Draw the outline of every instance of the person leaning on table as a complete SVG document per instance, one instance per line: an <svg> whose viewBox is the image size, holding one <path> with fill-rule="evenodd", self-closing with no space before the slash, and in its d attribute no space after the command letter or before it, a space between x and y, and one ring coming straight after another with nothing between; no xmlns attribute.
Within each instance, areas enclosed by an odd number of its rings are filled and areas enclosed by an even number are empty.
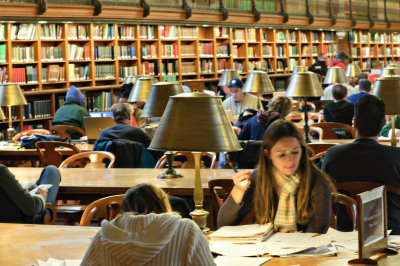
<svg viewBox="0 0 400 266"><path fill-rule="evenodd" d="M254 214L253 222L261 224L273 223L275 230L283 232L298 231L320 233L325 233L329 227L331 203L331 193L334 187L328 176L319 170L310 160L310 154L306 147L302 137L293 122L282 120L277 120L270 125L265 132L258 167L253 173L248 170L241 171L233 176L234 186L229 196L220 209L218 216L218 226L238 225L249 215Z"/></svg>
<svg viewBox="0 0 400 266"><path fill-rule="evenodd" d="M86 253L81 265L89 266L94 265L188 265L215 265L206 240L199 228L192 220L183 219L172 211L166 195L162 189L149 184L140 184L127 191L122 203L122 215L112 221L102 220L101 228L94 238Z"/></svg>

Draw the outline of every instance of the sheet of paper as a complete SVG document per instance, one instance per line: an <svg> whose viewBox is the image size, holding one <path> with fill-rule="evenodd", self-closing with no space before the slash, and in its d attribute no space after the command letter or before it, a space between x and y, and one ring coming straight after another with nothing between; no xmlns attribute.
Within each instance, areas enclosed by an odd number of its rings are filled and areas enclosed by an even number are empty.
<svg viewBox="0 0 400 266"><path fill-rule="evenodd" d="M35 195L38 189L41 188L48 190L48 189L52 187L52 184L44 184L40 185L30 191L31 196L32 195Z"/></svg>
<svg viewBox="0 0 400 266"><path fill-rule="evenodd" d="M251 244L240 244L221 242L213 242L215 243L210 243L210 248L211 252L222 255L227 256L237 256L241 257L254 256L259 256L263 255L267 252L265 248L265 242L261 243Z"/></svg>
<svg viewBox="0 0 400 266"><path fill-rule="evenodd" d="M47 262L40 260L38 260L39 266L78 266L81 264L82 260L78 259L74 259L58 260L53 258L49 258L47 261Z"/></svg>
<svg viewBox="0 0 400 266"><path fill-rule="evenodd" d="M217 266L244 266L242 265L251 266L258 266L272 259L271 257L261 257L259 258L247 257L227 256L219 256L214 260Z"/></svg>
<svg viewBox="0 0 400 266"><path fill-rule="evenodd" d="M271 228L271 224L264 225L254 224L250 224L248 225L230 226L226 226L222 227L210 235L211 239L213 237L244 237L248 236L261 235L265 233Z"/></svg>

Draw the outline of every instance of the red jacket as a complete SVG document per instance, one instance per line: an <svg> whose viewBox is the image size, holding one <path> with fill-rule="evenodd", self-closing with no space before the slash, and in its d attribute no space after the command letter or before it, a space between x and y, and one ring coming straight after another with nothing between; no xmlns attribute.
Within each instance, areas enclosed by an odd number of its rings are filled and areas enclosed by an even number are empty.
<svg viewBox="0 0 400 266"><path fill-rule="evenodd" d="M346 70L346 65L342 62L336 59L334 59L332 63L331 67L336 67L334 66L342 67L345 72Z"/></svg>

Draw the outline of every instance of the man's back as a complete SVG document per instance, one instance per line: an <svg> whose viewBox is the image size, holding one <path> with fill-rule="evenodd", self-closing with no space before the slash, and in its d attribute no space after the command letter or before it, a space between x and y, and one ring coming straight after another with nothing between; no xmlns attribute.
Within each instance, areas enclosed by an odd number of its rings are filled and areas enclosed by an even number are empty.
<svg viewBox="0 0 400 266"><path fill-rule="evenodd" d="M338 182L372 182L381 183L393 186L400 187L400 148L393 147L379 144L375 140L367 139L356 139L353 143L335 146L329 149L326 154L322 167L325 172ZM400 234L400 196L388 193L388 210L389 228L393 229L393 234Z"/></svg>

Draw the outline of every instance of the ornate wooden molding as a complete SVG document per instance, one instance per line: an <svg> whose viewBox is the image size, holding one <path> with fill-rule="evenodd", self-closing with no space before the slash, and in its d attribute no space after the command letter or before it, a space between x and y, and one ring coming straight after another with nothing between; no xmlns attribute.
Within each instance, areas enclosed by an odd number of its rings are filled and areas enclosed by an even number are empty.
<svg viewBox="0 0 400 266"><path fill-rule="evenodd" d="M148 3L147 4L146 0L140 0L140 5L143 9L143 17L147 17L150 13L150 7Z"/></svg>
<svg viewBox="0 0 400 266"><path fill-rule="evenodd" d="M186 0L183 0L183 9L185 10L186 14L186 19L189 19L192 15L192 9L189 5Z"/></svg>
<svg viewBox="0 0 400 266"><path fill-rule="evenodd" d="M260 12L257 9L256 5L255 0L252 0L252 13L254 14L254 18L255 22L258 22L260 20L261 16Z"/></svg>
<svg viewBox="0 0 400 266"><path fill-rule="evenodd" d="M102 10L102 2L101 4L100 0L92 0L92 4L94 7L94 16L99 16L97 15L101 14Z"/></svg>
<svg viewBox="0 0 400 266"><path fill-rule="evenodd" d="M352 0L349 0L350 15L350 19L352 23L353 28L355 25L356 27L357 21L353 16L353 9Z"/></svg>
<svg viewBox="0 0 400 266"><path fill-rule="evenodd" d="M280 0L281 10L281 14L283 17L283 22L285 23L289 21L289 15L286 11L284 5L284 1L282 0Z"/></svg>
<svg viewBox="0 0 400 266"><path fill-rule="evenodd" d="M47 8L47 4L46 0L37 0L38 8L38 13L39 15L43 15L46 12Z"/></svg>
<svg viewBox="0 0 400 266"><path fill-rule="evenodd" d="M226 9L224 5L223 0L220 0L220 10L222 14L222 17L224 21L228 19L229 15L229 13L227 9Z"/></svg>
<svg viewBox="0 0 400 266"><path fill-rule="evenodd" d="M384 13L385 19L387 26L387 28L390 28L391 26L391 22L388 17L387 14L387 0L384 0Z"/></svg>
<svg viewBox="0 0 400 266"><path fill-rule="evenodd" d="M305 0L306 6L306 16L307 16L309 20L309 24L312 24L314 21L314 17L311 12L310 9L309 4L309 0Z"/></svg>
<svg viewBox="0 0 400 266"><path fill-rule="evenodd" d="M371 28L374 27L375 22L374 21L371 14L370 0L367 1L368 7L367 6L368 15L368 19L370 23L370 26Z"/></svg>
<svg viewBox="0 0 400 266"><path fill-rule="evenodd" d="M336 17L333 13L332 2L332 0L329 0L329 18L331 19L332 25L333 26L335 25L337 21L336 22Z"/></svg>

